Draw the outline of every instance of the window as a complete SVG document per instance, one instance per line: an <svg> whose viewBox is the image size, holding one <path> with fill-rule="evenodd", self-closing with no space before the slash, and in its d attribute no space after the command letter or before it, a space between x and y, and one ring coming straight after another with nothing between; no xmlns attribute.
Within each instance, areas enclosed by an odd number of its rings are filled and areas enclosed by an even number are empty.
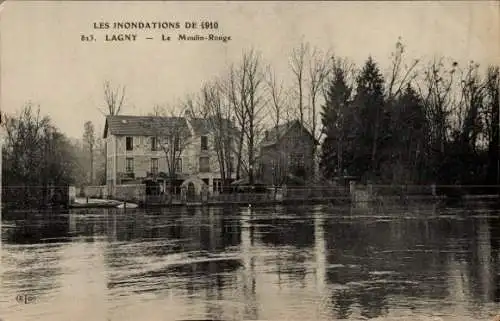
<svg viewBox="0 0 500 321"><path fill-rule="evenodd" d="M133 137L126 137L126 150L129 151L133 150Z"/></svg>
<svg viewBox="0 0 500 321"><path fill-rule="evenodd" d="M157 175L158 173L158 166L159 162L158 158L152 158L151 161L151 172L153 175Z"/></svg>
<svg viewBox="0 0 500 321"><path fill-rule="evenodd" d="M131 173L134 172L134 159L132 158L126 158L126 171L127 173Z"/></svg>
<svg viewBox="0 0 500 321"><path fill-rule="evenodd" d="M291 153L289 156L289 161L290 165L296 165L294 166L303 165L304 163L304 155L301 153Z"/></svg>
<svg viewBox="0 0 500 321"><path fill-rule="evenodd" d="M221 179L213 179L213 191L216 192L222 192L222 183Z"/></svg>
<svg viewBox="0 0 500 321"><path fill-rule="evenodd" d="M157 137L151 137L151 151L157 151L158 149L158 144Z"/></svg>
<svg viewBox="0 0 500 321"><path fill-rule="evenodd" d="M175 169L176 173L182 173L183 168L182 167L182 158L176 158L176 160Z"/></svg>
<svg viewBox="0 0 500 321"><path fill-rule="evenodd" d="M202 172L209 172L210 170L209 161L209 157L200 157L199 160L199 171Z"/></svg>
<svg viewBox="0 0 500 321"><path fill-rule="evenodd" d="M201 136L201 150L203 151L208 150L208 137L206 136Z"/></svg>

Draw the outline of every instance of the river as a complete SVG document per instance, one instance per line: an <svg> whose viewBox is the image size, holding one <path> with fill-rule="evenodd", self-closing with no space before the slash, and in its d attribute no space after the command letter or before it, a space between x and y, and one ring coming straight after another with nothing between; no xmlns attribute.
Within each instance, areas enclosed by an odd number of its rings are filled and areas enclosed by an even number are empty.
<svg viewBox="0 0 500 321"><path fill-rule="evenodd" d="M474 204L457 208L425 203L402 206L398 205L361 208L327 205L207 208L139 209L81 209L68 212L3 212L0 257L0 318L4 321L37 321L214 320L492 320L500 311L500 229L499 210L486 204Z"/></svg>

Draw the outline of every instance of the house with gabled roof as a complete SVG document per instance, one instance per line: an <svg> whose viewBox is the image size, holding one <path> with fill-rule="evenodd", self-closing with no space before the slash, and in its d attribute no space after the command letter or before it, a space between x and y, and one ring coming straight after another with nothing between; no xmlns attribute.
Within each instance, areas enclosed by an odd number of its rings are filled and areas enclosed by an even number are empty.
<svg viewBox="0 0 500 321"><path fill-rule="evenodd" d="M259 166L259 175L262 181L267 184L280 186L292 180L295 182L304 182L312 176L314 172L314 161L312 157L314 146L320 145L310 132L297 120L293 120L268 129L264 133L264 137L259 146L260 151L258 160Z"/></svg>
<svg viewBox="0 0 500 321"><path fill-rule="evenodd" d="M162 192L166 191L167 183L172 183L178 192L178 187L184 185L198 194L203 185L207 186L209 191L218 193L222 187L220 164L221 160L216 150L217 146L214 134L213 121L201 118L183 117L137 116L119 115L106 117L106 121L103 136L106 143L106 180L109 194L113 196L113 186L128 184L141 184L154 182ZM234 157L225 153L228 159L224 160L226 167L226 178L234 179L235 175L232 170L234 162ZM228 120L228 126L235 126Z"/></svg>

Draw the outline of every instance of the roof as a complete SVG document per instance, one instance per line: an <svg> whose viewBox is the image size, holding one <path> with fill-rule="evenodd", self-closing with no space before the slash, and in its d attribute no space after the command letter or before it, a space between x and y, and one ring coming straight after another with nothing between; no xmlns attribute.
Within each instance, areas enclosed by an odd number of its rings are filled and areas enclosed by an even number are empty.
<svg viewBox="0 0 500 321"><path fill-rule="evenodd" d="M289 130L296 126L302 127L305 132L312 137L315 142L316 140L307 129L300 125L300 122L297 120L293 120L272 128L266 131L267 133L266 137L262 140L260 144L262 147L274 145L289 132Z"/></svg>
<svg viewBox="0 0 500 321"><path fill-rule="evenodd" d="M108 128L111 135L136 136L154 136L159 134L159 131L166 130L176 127L182 129L188 130L186 119L182 117L171 117L149 116L136 116L121 115L117 116L107 116L104 131L104 138L107 138Z"/></svg>
<svg viewBox="0 0 500 321"><path fill-rule="evenodd" d="M207 120L202 118L191 118L190 121L190 123L192 127L195 134L196 135L203 135L208 133L209 131L209 125Z"/></svg>

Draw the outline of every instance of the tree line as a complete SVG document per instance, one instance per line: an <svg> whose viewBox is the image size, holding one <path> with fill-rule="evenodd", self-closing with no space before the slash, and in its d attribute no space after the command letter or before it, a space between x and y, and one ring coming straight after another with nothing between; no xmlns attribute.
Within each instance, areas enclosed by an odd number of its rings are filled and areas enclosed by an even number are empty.
<svg viewBox="0 0 500 321"><path fill-rule="evenodd" d="M104 141L96 131L95 126L91 121L85 121L82 139L72 139L68 137L58 129L49 116L41 114L40 107L31 102L27 102L17 114L2 114L2 129L4 133L2 148L2 182L4 189L31 186L47 190L51 187L71 185L79 186L90 185L102 185L106 183L105 160L106 151ZM104 92L106 109L102 110L102 114L119 113L123 104L124 94L124 88L113 88L107 80L104 84Z"/></svg>
<svg viewBox="0 0 500 321"><path fill-rule="evenodd" d="M404 45L399 41L393 55L391 72L387 78L383 76L377 63L370 57L359 70L339 59L332 60L332 74L327 87L322 114L324 140L322 145L321 164L325 176L351 175L375 182L401 184L405 183L422 184L433 182L439 184L498 184L499 146L499 102L500 76L498 66L487 66L485 70L473 60L463 67L456 61L441 58L425 63L415 60L409 65L404 65Z"/></svg>
<svg viewBox="0 0 500 321"><path fill-rule="evenodd" d="M276 69L255 50L245 51L240 61L230 65L219 75L207 80L199 92L189 95L177 105L200 118L210 119L215 133L216 148L220 159L221 177L229 177L225 172L226 148L236 156L236 177L249 176L251 181L258 166L257 157L264 131L290 120L298 120L321 144L309 154L319 165L309 183L317 183L340 176L355 176L362 180L386 184L497 184L499 180L499 100L500 78L498 66L482 66L473 60L463 65L450 58L436 57L427 61L408 58L402 40L398 39L391 54L389 68L384 72L376 61L369 55L362 66L357 66L346 58L336 56L329 50L324 50L304 42L291 51L288 61L288 72L278 76ZM224 144L224 139L231 135L222 119L233 119L238 131L234 145Z"/></svg>
<svg viewBox="0 0 500 321"><path fill-rule="evenodd" d="M249 177L251 183L258 174L259 145L266 129L275 128L290 120L297 120L321 143L308 157L314 158L319 165L308 182L315 183L346 175L381 183L497 184L498 180L499 130L499 98L500 76L498 66L482 66L472 61L464 66L449 58L437 58L427 61L407 59L404 44L398 39L390 60L390 68L384 72L370 55L362 66L357 66L346 58L336 56L331 52L303 42L288 54L288 72L279 72L254 49L245 51L240 59L203 83L199 91L187 95L169 107L156 107L152 115L175 116L190 116L208 120L213 134L211 146L216 153L223 183L234 174L236 178ZM60 184L70 182L105 183L105 145L91 122L85 123L82 138L74 143L59 132L47 117L43 117L29 103L18 116L6 116L3 126L7 134L3 149L3 184ZM126 110L125 87L113 87L107 80L104 84L104 116L121 114ZM160 142L177 141L175 130L161 129L158 146L170 146L174 151L164 150L169 162L169 176L175 176L175 159L184 147Z"/></svg>

